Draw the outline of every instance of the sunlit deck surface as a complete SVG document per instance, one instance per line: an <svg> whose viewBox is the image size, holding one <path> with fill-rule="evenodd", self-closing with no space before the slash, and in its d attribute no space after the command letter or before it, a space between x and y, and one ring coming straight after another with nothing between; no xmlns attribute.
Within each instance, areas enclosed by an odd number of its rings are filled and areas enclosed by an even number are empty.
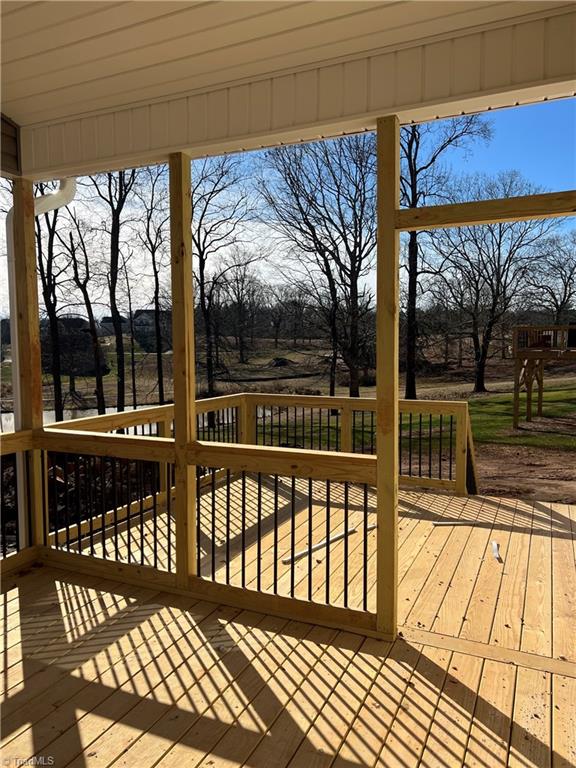
<svg viewBox="0 0 576 768"><path fill-rule="evenodd" d="M393 644L337 631L45 567L31 569L5 581L3 588L4 657L3 662L3 760L51 756L56 766L294 766L548 766L568 768L576 763L576 645L574 638L576 579L576 507L479 497L464 499L426 493L401 493L399 596L401 635ZM343 563L334 555L335 578ZM501 563L494 557L492 542L497 542ZM324 581L319 574L316 586L322 592ZM451 520L459 525L434 525Z"/></svg>

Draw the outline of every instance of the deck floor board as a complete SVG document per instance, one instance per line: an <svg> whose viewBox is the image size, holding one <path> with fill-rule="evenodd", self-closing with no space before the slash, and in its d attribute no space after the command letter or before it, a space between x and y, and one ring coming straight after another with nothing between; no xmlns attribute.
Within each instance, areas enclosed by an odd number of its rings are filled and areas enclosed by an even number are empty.
<svg viewBox="0 0 576 768"><path fill-rule="evenodd" d="M412 491L401 494L399 594L403 627L394 644L274 617L45 566L29 569L5 580L3 593L2 746L6 766L31 757L53 757L55 766L145 768L156 766L332 766L340 768L431 766L507 766L571 768L576 761L573 727L576 715L574 511L570 507L477 497L466 500ZM362 597L363 535L361 529L349 539L349 600L358 605ZM301 504L294 519L296 549L308 545L307 483L298 488ZM331 550L331 600L342 600L344 547L341 542ZM319 485L314 487L312 542L322 541L326 530L326 509ZM325 597L325 552L314 556L313 593L320 603ZM263 588L272 587L271 530L263 538L261 573ZM247 586L256 587L256 541L252 538L246 550ZM292 517L284 515L279 530L279 554L283 558L290 549ZM329 526L334 533L344 526L341 498L332 495ZM309 582L306 558L295 570L295 594L305 598ZM369 535L369 606L374 604L374 534ZM204 530L204 563L211 572L211 526ZM521 652L515 664L491 652L492 648ZM239 579L241 554L236 546L230 564L234 579ZM290 569L279 567L279 587L285 591L290 582ZM131 552L140 559L138 528L132 530ZM166 535L168 528L165 513L159 513L155 525ZM498 541L502 563L493 558L491 541ZM216 573L221 580L226 570L219 551ZM363 525L357 508L350 516L350 525ZM154 555L145 537L144 560ZM369 524L373 522L374 498L370 498ZM563 664L561 675L551 669L553 662ZM127 531L119 541L127 554ZM442 645L441 637L451 637L452 646ZM155 523L146 517L142 530ZM452 520L462 524L434 526ZM528 654L540 661L530 666ZM158 550L167 553L166 540Z"/></svg>

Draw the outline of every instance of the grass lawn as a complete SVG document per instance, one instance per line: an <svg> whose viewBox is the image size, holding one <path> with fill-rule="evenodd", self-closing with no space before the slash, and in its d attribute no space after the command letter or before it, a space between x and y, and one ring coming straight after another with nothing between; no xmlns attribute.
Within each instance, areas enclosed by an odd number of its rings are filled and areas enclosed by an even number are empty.
<svg viewBox="0 0 576 768"><path fill-rule="evenodd" d="M525 393L520 396L520 429L516 431L512 429L513 404L513 393L470 398L469 407L472 423L474 442L479 443L490 443L570 450L576 452L576 387L569 385L554 384L553 388L546 388L545 382L543 416L528 424L521 417L525 412ZM536 412L537 397L533 395L533 412Z"/></svg>

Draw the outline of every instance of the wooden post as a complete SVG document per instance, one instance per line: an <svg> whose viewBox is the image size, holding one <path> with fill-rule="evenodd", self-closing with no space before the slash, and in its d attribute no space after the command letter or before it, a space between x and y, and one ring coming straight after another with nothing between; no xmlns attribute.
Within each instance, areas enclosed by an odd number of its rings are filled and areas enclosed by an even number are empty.
<svg viewBox="0 0 576 768"><path fill-rule="evenodd" d="M11 333L16 342L12 347L15 372L13 384L15 391L15 430L41 429L43 425L43 406L36 257L34 203L33 184L28 179L16 178L13 184L13 233L14 263L10 267L9 275L13 305L11 309ZM26 472L29 491L31 529L26 544L39 545L44 543L44 514L41 451L34 450L29 452Z"/></svg>
<svg viewBox="0 0 576 768"><path fill-rule="evenodd" d="M519 424L520 400L520 378L522 366L522 360L516 356L514 366L514 385L513 408L513 428L518 430Z"/></svg>
<svg viewBox="0 0 576 768"><path fill-rule="evenodd" d="M191 178L190 157L181 153L174 153L169 158L170 181L171 282L172 286L173 360L175 463L176 572L177 586L188 587L189 576L196 575L196 466L188 465L186 450L188 444L196 439L195 368L194 345L194 314L192 284L191 200Z"/></svg>
<svg viewBox="0 0 576 768"><path fill-rule="evenodd" d="M385 635L395 636L397 631L398 559L398 420L399 305L399 233L396 229L395 220L400 198L400 155L399 122L396 115L377 120L377 329L376 402L377 424L377 592L376 597L377 629Z"/></svg>
<svg viewBox="0 0 576 768"><path fill-rule="evenodd" d="M470 428L468 422L469 418L467 404L466 407L456 414L456 447L455 454L456 464L455 473L456 493L460 496L467 496L467 464L468 442Z"/></svg>
<svg viewBox="0 0 576 768"><path fill-rule="evenodd" d="M525 371L526 401L526 422L532 422L532 400L534 376L534 360L531 359L526 362Z"/></svg>
<svg viewBox="0 0 576 768"><path fill-rule="evenodd" d="M544 375L544 359L540 359L538 366L538 373L537 377L538 383L538 396L537 415L542 418L543 412L543 397Z"/></svg>
<svg viewBox="0 0 576 768"><path fill-rule="evenodd" d="M257 427L256 422L256 414L257 404L251 394L244 394L241 401L240 412L240 417L239 444L255 445L257 437L256 431Z"/></svg>

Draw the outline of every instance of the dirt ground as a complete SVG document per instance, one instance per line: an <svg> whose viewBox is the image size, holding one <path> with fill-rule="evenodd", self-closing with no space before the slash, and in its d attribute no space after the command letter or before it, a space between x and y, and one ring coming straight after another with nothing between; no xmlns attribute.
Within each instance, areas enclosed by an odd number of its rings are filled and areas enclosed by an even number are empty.
<svg viewBox="0 0 576 768"><path fill-rule="evenodd" d="M479 444L475 447L480 494L485 495L576 504L576 456L573 452L529 447L488 444Z"/></svg>

